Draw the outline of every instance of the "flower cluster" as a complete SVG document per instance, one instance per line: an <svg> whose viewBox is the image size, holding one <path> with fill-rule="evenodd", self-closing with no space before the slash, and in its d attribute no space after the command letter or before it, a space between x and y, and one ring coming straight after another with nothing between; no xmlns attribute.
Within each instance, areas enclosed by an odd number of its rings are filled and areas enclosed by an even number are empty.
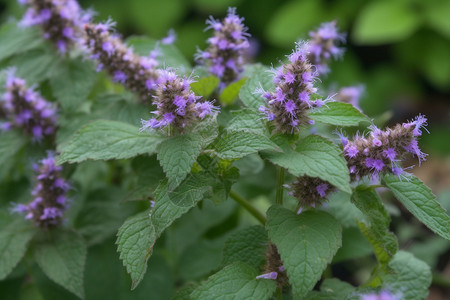
<svg viewBox="0 0 450 300"><path fill-rule="evenodd" d="M8 77L5 86L6 90L0 102L3 109L3 114L8 121L0 124L2 130L8 130L15 127L24 129L28 134L32 136L34 140L41 141L45 136L54 136L57 126L57 121L56 110L53 105L42 98L39 93L33 90L33 88L27 88L25 80L16 77L11 73Z"/></svg>
<svg viewBox="0 0 450 300"><path fill-rule="evenodd" d="M258 109L264 113L269 121L273 121L275 125L275 131L283 133L293 133L299 126L314 123L308 116L309 109L316 107L321 107L324 103L322 99L315 100L311 100L311 95L317 91L313 86L315 75L312 66L307 60L309 45L304 43L299 43L293 53L288 56L289 62L275 70L274 82L276 86L275 92L268 92L261 90L259 91L268 102L268 107L262 106Z"/></svg>
<svg viewBox="0 0 450 300"><path fill-rule="evenodd" d="M95 24L85 24L84 28L87 35L85 45L91 54L91 58L98 61L97 71L104 69L110 74L115 82L121 82L126 88L139 95L141 101L150 102L152 92L155 90L158 82L158 74L156 57L158 53L156 50L150 52L149 56L143 57L135 54L132 49L126 46L118 35L112 33L111 30L114 24L110 22Z"/></svg>
<svg viewBox="0 0 450 300"><path fill-rule="evenodd" d="M202 119L206 116L214 113L218 109L212 103L207 101L203 102L198 102L202 98L196 95L191 91L189 86L194 81L189 78L179 78L173 71L165 70L160 72L159 83L155 92L153 103L157 106L157 111L153 112L157 117L147 120L142 120L142 126L141 130L169 127L169 129L174 129L181 133L198 119Z"/></svg>
<svg viewBox="0 0 450 300"><path fill-rule="evenodd" d="M32 26L39 25L42 29L44 33L44 38L52 41L57 48L61 53L65 53L71 49L77 44L81 44L83 32L82 28L84 23L88 22L91 17L91 13L82 10L76 0L20 0L18 3L29 6L21 22L22 26Z"/></svg>
<svg viewBox="0 0 450 300"><path fill-rule="evenodd" d="M330 192L331 192L335 189L327 182L315 177L310 177L306 175L302 175L304 176L297 177L295 181L289 185L290 190L288 193L297 199L299 202L297 214L301 213L305 207L315 207L323 204Z"/></svg>
<svg viewBox="0 0 450 300"><path fill-rule="evenodd" d="M356 135L351 142L344 136L340 136L344 146L344 157L346 158L352 180L356 180L364 176L368 175L377 180L379 173L391 173L400 176L404 171L398 163L405 159L408 153L418 158L419 164L428 156L419 149L417 138L422 135L421 129L427 125L427 120L423 115L419 115L413 121L401 124L397 124L394 128L388 128L383 131L372 125L370 128L370 133L368 137Z"/></svg>
<svg viewBox="0 0 450 300"><path fill-rule="evenodd" d="M243 24L244 19L237 16L235 8L229 8L227 15L222 22L211 18L205 22L209 25L206 29L214 29L214 36L208 39L209 46L206 51L198 53L196 57L197 61L205 63L209 67L209 71L221 80L221 88L238 79L243 70L244 56L245 51L249 46L247 29Z"/></svg>
<svg viewBox="0 0 450 300"><path fill-rule="evenodd" d="M256 277L258 279L271 279L276 281L280 288L284 286L288 285L288 278L276 245L272 243L269 243L266 252L266 263L264 267L264 271L265 273Z"/></svg>
<svg viewBox="0 0 450 300"><path fill-rule="evenodd" d="M340 57L343 53L343 49L336 46L340 42L345 42L345 34L338 32L335 21L332 22L324 23L320 26L318 30L310 32L310 53L308 56L309 61L316 67L319 74L324 74L329 72L328 63L331 57L336 58Z"/></svg>
<svg viewBox="0 0 450 300"><path fill-rule="evenodd" d="M338 92L333 98L338 101L340 102L352 104L356 108L360 109L359 104L360 99L364 92L364 87L360 85L356 86L342 87Z"/></svg>
<svg viewBox="0 0 450 300"><path fill-rule="evenodd" d="M382 290L379 294L375 293L363 294L360 299L363 300L401 300L402 298L401 296L393 294L390 292L386 290Z"/></svg>
<svg viewBox="0 0 450 300"><path fill-rule="evenodd" d="M47 228L59 225L62 222L64 213L67 207L67 199L66 194L69 189L69 185L61 176L62 167L55 164L55 160L52 153L49 153L48 157L41 160L39 165L35 165L34 167L37 174L37 183L32 192L34 199L28 205L20 204L15 207L14 211L26 214L26 219L32 219L38 227Z"/></svg>

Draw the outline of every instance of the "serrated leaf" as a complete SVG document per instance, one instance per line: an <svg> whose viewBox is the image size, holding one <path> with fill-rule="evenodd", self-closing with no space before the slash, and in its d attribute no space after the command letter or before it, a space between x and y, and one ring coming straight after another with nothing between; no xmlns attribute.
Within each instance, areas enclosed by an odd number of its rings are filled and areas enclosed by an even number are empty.
<svg viewBox="0 0 450 300"><path fill-rule="evenodd" d="M28 244L35 232L35 228L27 221L20 217L17 219L12 219L10 223L3 227L0 231L0 280L3 280L21 260L27 249Z"/></svg>
<svg viewBox="0 0 450 300"><path fill-rule="evenodd" d="M23 55L12 57L8 64L17 68L15 76L23 78L27 80L28 84L42 82L52 76L58 68L60 63L61 58L57 57L55 59L55 54L52 49L50 49L46 48L42 48L34 49L23 54Z"/></svg>
<svg viewBox="0 0 450 300"><path fill-rule="evenodd" d="M320 287L320 292L314 291L310 292L306 297L306 299L311 300L344 300L349 298L355 292L355 288L351 284L341 281L338 279L333 278L331 279L325 279Z"/></svg>
<svg viewBox="0 0 450 300"><path fill-rule="evenodd" d="M334 125L341 126L357 126L361 122L369 122L368 118L352 105L347 103L335 102L330 102L318 110L313 110L309 115L312 119L318 122Z"/></svg>
<svg viewBox="0 0 450 300"><path fill-rule="evenodd" d="M354 40L360 44L370 45L387 43L399 41L407 38L413 33L420 24L421 20L416 14L408 2L400 1L386 1L369 2L361 11L355 23L355 28L353 36Z"/></svg>
<svg viewBox="0 0 450 300"><path fill-rule="evenodd" d="M357 221L362 221L366 220L365 215L354 205L350 202L351 195L342 191L338 191L329 195L328 207L327 212L333 215L336 219L340 221L341 225L345 228L352 227L357 227Z"/></svg>
<svg viewBox="0 0 450 300"><path fill-rule="evenodd" d="M193 92L197 95L207 98L212 94L218 85L219 84L219 80L217 77L213 76L210 76L201 78L197 81L192 83L190 86Z"/></svg>
<svg viewBox="0 0 450 300"><path fill-rule="evenodd" d="M270 299L276 288L276 284L274 280L256 279L259 274L255 269L242 262L235 262L235 263L226 267L208 278L208 280L195 289L191 296L194 299L215 299L219 300L238 299L252 299L259 300Z"/></svg>
<svg viewBox="0 0 450 300"><path fill-rule="evenodd" d="M127 38L126 42L131 46L133 46L134 52L142 56L148 56L151 51L157 48L160 55L156 58L159 63L159 67L164 67L162 68L170 67L174 68L179 69L181 68L183 72L187 73L190 71L191 67L190 63L178 49L175 45L171 44L163 44L153 39L146 37L134 37Z"/></svg>
<svg viewBox="0 0 450 300"><path fill-rule="evenodd" d="M19 28L18 23L9 23L3 25L0 30L0 61L10 56L15 54L19 54L37 47L43 43L43 39L40 37L41 33L39 28L35 27Z"/></svg>
<svg viewBox="0 0 450 300"><path fill-rule="evenodd" d="M330 183L341 190L345 192L351 193L349 171L345 160L342 155L342 150L331 142L324 138L316 135L311 135L300 141L300 144L295 151L291 149L287 143L277 143L282 149L284 153L264 152L264 157L268 158L273 163L287 169L293 176L300 176L305 174L312 177L318 177Z"/></svg>
<svg viewBox="0 0 450 300"><path fill-rule="evenodd" d="M321 276L327 265L332 259L341 245L342 241L342 230L339 222L330 215L322 211L307 211L299 215L278 205L275 205L268 209L266 227L268 231L269 238L277 247L291 284L294 298L300 298L305 296L314 286Z"/></svg>
<svg viewBox="0 0 450 300"><path fill-rule="evenodd" d="M57 159L58 165L67 162L71 163L80 162L88 159L97 160L120 159L130 158L145 153L151 154L155 152L157 145L165 138L156 132L147 133L147 132L140 133L139 128L126 123L104 120L99 120L88 124L79 129L71 139L59 149L61 153Z"/></svg>
<svg viewBox="0 0 450 300"><path fill-rule="evenodd" d="M222 104L228 105L232 104L236 99L237 98L242 87L248 79L249 78L244 78L232 83L225 88L222 92L220 96L220 100Z"/></svg>
<svg viewBox="0 0 450 300"><path fill-rule="evenodd" d="M127 219L118 231L116 244L118 245L118 250L121 259L132 279L132 289L136 288L136 287L143 278L147 269L147 262L153 250L153 246L156 240L156 233L148 212L143 212Z"/></svg>
<svg viewBox="0 0 450 300"><path fill-rule="evenodd" d="M352 195L352 201L366 216L370 223L369 226L361 222L357 222L361 230L373 247L378 260L383 268L385 268L390 259L394 256L398 249L397 239L389 230L390 218L381 202L381 200L376 192L372 188L362 185L357 187Z"/></svg>
<svg viewBox="0 0 450 300"><path fill-rule="evenodd" d="M270 73L268 68L262 66L258 66L251 76L242 87L239 93L239 97L244 104L246 106L254 110L258 110L260 106L265 104L265 102L261 95L255 92L257 89L262 88L267 91L274 88L273 79L273 74Z"/></svg>
<svg viewBox="0 0 450 300"><path fill-rule="evenodd" d="M213 120L207 121L206 120L201 123L189 133L172 137L167 139L157 146L157 157L169 181L171 188L180 184L190 171L193 164L203 148L210 144L218 135L217 123Z"/></svg>
<svg viewBox="0 0 450 300"><path fill-rule="evenodd" d="M0 165L4 166L4 162L9 160L24 146L26 142L26 138L19 131L13 130L12 131L0 133Z"/></svg>
<svg viewBox="0 0 450 300"><path fill-rule="evenodd" d="M390 262L389 265L393 272L387 275L383 283L385 287L397 292L402 296L402 299L415 300L421 300L427 297L429 290L428 290L432 280L432 276L430 268L426 263L416 258L410 253L402 251L399 251Z"/></svg>
<svg viewBox="0 0 450 300"><path fill-rule="evenodd" d="M55 282L81 298L84 298L84 291L83 276L85 263L87 252L87 248L81 236L75 232L71 231L52 231L50 239L37 245L34 250L34 256L36 261L46 275Z"/></svg>
<svg viewBox="0 0 450 300"><path fill-rule="evenodd" d="M261 118L261 114L257 112L253 111L249 109L242 109L238 111L232 112L232 119L230 120L226 129L228 131L243 131L252 132L257 134L264 135L268 132Z"/></svg>
<svg viewBox="0 0 450 300"><path fill-rule="evenodd" d="M76 110L83 101L85 101L94 85L96 78L96 74L95 69L91 61L81 59L80 57L76 59L66 60L62 61L56 73L51 77L50 84L54 95L61 104L64 110Z"/></svg>
<svg viewBox="0 0 450 300"><path fill-rule="evenodd" d="M444 238L450 241L450 217L436 200L435 196L429 188L421 181L413 175L409 175L406 179L401 180L396 176L392 175L388 175L384 177L383 183L393 192L396 197L410 212L430 229Z"/></svg>
<svg viewBox="0 0 450 300"><path fill-rule="evenodd" d="M265 263L265 253L267 249L268 241L267 234L263 226L256 225L241 230L231 235L225 243L225 246L223 250L223 256L222 265L226 266L238 261L244 262L258 270Z"/></svg>
<svg viewBox="0 0 450 300"><path fill-rule="evenodd" d="M262 135L258 135L250 132L240 131L234 131L227 133L218 140L213 146L217 153L218 157L225 159L234 159L241 158L247 155L263 150L282 151L279 147L268 138Z"/></svg>
<svg viewBox="0 0 450 300"><path fill-rule="evenodd" d="M355 259L373 254L373 249L367 238L363 235L359 229L355 227L350 228L345 228L343 231L342 246L337 252L333 259L333 263L341 262L346 260Z"/></svg>

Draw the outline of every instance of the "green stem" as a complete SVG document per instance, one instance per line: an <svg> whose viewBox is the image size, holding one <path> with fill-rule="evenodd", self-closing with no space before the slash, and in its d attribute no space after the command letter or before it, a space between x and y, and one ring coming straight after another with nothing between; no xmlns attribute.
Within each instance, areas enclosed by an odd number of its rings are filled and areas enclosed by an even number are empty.
<svg viewBox="0 0 450 300"><path fill-rule="evenodd" d="M230 192L230 197L242 206L262 224L264 225L266 223L266 219L264 215L258 210L254 207L246 200L241 196L232 190Z"/></svg>
<svg viewBox="0 0 450 300"><path fill-rule="evenodd" d="M282 290L279 286L277 289L277 294L276 292L277 296L277 300L282 300L283 296L282 295Z"/></svg>
<svg viewBox="0 0 450 300"><path fill-rule="evenodd" d="M282 205L283 203L283 196L284 192L283 188L285 176L285 169L282 167L278 167L277 183L276 198L276 203Z"/></svg>

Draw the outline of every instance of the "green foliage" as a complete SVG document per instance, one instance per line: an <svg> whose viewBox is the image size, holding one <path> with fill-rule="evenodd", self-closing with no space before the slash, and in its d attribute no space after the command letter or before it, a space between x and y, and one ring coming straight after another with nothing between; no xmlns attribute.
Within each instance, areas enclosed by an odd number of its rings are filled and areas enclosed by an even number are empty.
<svg viewBox="0 0 450 300"><path fill-rule="evenodd" d="M207 98L212 94L217 87L219 83L219 79L217 77L213 76L207 76L209 77L204 77L195 82L194 82L190 85L195 94Z"/></svg>
<svg viewBox="0 0 450 300"><path fill-rule="evenodd" d="M19 28L17 23L7 23L0 28L0 60L10 57L10 56L20 54L29 50L36 48L41 45L43 41L39 38L40 34L40 30L37 28Z"/></svg>
<svg viewBox="0 0 450 300"><path fill-rule="evenodd" d="M316 300L338 300L347 299L353 294L355 290L353 286L345 282L343 282L337 279L327 279L323 281L320 287L320 292L315 291L311 292L307 295L307 299Z"/></svg>
<svg viewBox="0 0 450 300"><path fill-rule="evenodd" d="M260 279L256 279L258 272L253 268L242 262L235 262L208 278L208 280L195 289L190 298L197 299L255 299L259 300L270 299L276 288L275 282L271 280Z"/></svg>
<svg viewBox="0 0 450 300"><path fill-rule="evenodd" d="M233 103L237 98L242 87L248 79L249 78L244 78L232 83L223 89L222 93L220 95L220 102L224 104L225 105L229 105Z"/></svg>
<svg viewBox="0 0 450 300"><path fill-rule="evenodd" d="M65 288L79 297L84 299L84 291L83 276L87 251L86 244L79 234L72 231L64 231L53 231L49 233L49 238L37 244L34 250L34 256L36 261L46 275L52 280Z"/></svg>
<svg viewBox="0 0 450 300"><path fill-rule="evenodd" d="M422 181L412 175L402 181L396 176L391 175L384 177L384 183L394 194L403 205L417 218L433 231L448 240L450 240L450 218L440 204L436 200L436 198L428 187L424 185Z"/></svg>
<svg viewBox="0 0 450 300"><path fill-rule="evenodd" d="M164 138L158 133L139 133L139 128L122 122L102 120L98 120L88 124L79 129L71 139L65 144L61 146L60 150L61 154L58 157L58 163L62 164L66 162L74 163L83 161L87 159L98 160L119 159L130 158L140 154L146 153L150 154L154 153L158 144L162 142Z"/></svg>
<svg viewBox="0 0 450 300"><path fill-rule="evenodd" d="M351 104L336 102L329 102L322 108L318 110L310 112L310 117L314 120L318 122L334 125L341 126L357 126L361 122L369 122L368 118L352 105Z"/></svg>
<svg viewBox="0 0 450 300"><path fill-rule="evenodd" d="M308 211L298 215L286 209L279 206L272 206L267 213L268 220L266 225L268 232L269 238L277 247L293 289L293 294L295 298L304 297L314 286L321 276L326 267L331 261L336 252L341 245L342 239L342 230L339 222L330 215L324 212L318 211Z"/></svg>
<svg viewBox="0 0 450 300"><path fill-rule="evenodd" d="M240 90L239 97L244 105L254 110L258 110L261 105L265 105L265 102L261 95L254 93L256 89L261 88L267 91L273 89L274 87L272 75L268 72L268 68L263 66L256 66L253 71L252 75L245 83Z"/></svg>

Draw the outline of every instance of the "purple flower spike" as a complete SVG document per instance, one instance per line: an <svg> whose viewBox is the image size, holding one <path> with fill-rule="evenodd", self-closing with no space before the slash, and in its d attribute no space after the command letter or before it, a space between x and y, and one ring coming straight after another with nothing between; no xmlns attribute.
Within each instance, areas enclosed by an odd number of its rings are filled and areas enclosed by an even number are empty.
<svg viewBox="0 0 450 300"><path fill-rule="evenodd" d="M25 80L14 76L14 69L8 75L5 87L6 91L0 99L0 117L9 121L1 124L2 130L8 130L11 128L21 128L36 141L40 141L45 137L51 137L56 133L57 121L56 109L53 105L42 98L39 93L26 86Z"/></svg>
<svg viewBox="0 0 450 300"><path fill-rule="evenodd" d="M426 159L427 154L423 153L418 146L418 132L425 128L426 124L426 119L423 115L419 115L415 120L407 123L398 124L393 128L389 128L382 130L373 125L369 127L371 131L368 137L364 137L358 135L344 147L345 158L347 162L352 180L356 180L361 177L366 176L376 178L382 173L390 173L400 177L405 175L404 169L397 164L406 159L409 152L418 158L419 164Z"/></svg>
<svg viewBox="0 0 450 300"><path fill-rule="evenodd" d="M84 44L85 48L91 53L91 58L98 61L97 71L106 70L113 79L113 81L121 83L129 90L137 94L142 101L147 104L151 102L151 97L159 82L159 72L156 68L158 64L156 60L157 51L153 51L146 57L141 57L133 53L132 49L127 47L116 34L111 33L114 24L111 20L105 23L93 24L85 24L84 29L86 36Z"/></svg>
<svg viewBox="0 0 450 300"><path fill-rule="evenodd" d="M290 193L293 197L297 199L299 203L299 209L297 214L301 213L302 209L308 207L316 207L324 204L327 199L328 194L329 194L334 190L328 182L324 181L320 178L304 175L297 178L290 186Z"/></svg>
<svg viewBox="0 0 450 300"><path fill-rule="evenodd" d="M59 225L63 222L64 213L67 208L67 199L66 194L69 188L69 185L61 176L62 167L55 165L55 160L52 153L49 153L47 158L41 160L39 165L35 167L37 174L37 183L31 194L34 198L28 205L18 204L12 211L27 215L24 218L33 220L37 226L44 228L54 227Z"/></svg>
<svg viewBox="0 0 450 300"><path fill-rule="evenodd" d="M340 102L352 104L354 107L360 110L359 102L364 93L364 88L361 84L360 86L356 86L342 87L334 97L334 99Z"/></svg>
<svg viewBox="0 0 450 300"><path fill-rule="evenodd" d="M157 117L149 120L142 120L142 126L141 130L150 130L159 128L168 127L175 129L180 133L184 133L186 129L199 120L203 119L208 115L214 114L219 109L210 102L200 102L201 97L197 97L190 89L189 86L193 81L189 78L181 78L171 71L161 71L160 76L160 84L157 86L153 102L157 107L157 111L153 112Z"/></svg>
<svg viewBox="0 0 450 300"><path fill-rule="evenodd" d="M176 41L177 37L175 31L172 29L170 29L167 36L162 39L161 38L161 43L164 44L172 44Z"/></svg>
<svg viewBox="0 0 450 300"><path fill-rule="evenodd" d="M20 23L21 26L40 26L44 34L44 38L51 41L62 55L77 45L81 45L83 41L83 25L90 20L92 13L88 11L83 11L76 0L54 0L50 1L36 0L20 0L19 3L28 7L26 12Z"/></svg>
<svg viewBox="0 0 450 300"><path fill-rule="evenodd" d="M319 74L324 74L329 73L328 62L332 57L336 59L343 55L343 49L337 47L337 44L345 42L345 34L338 32L335 21L327 23L322 23L318 30L310 32L311 39L309 43L310 47L309 50L310 52L308 56L309 61L316 66Z"/></svg>
<svg viewBox="0 0 450 300"><path fill-rule="evenodd" d="M294 52L288 56L289 62L273 71L274 75L273 81L276 86L275 91L271 93L261 89L257 90L267 101L267 106L264 110L260 110L265 114L267 119L275 124L275 132L286 133L293 133L299 130L299 126L314 124L307 114L311 108L320 107L324 105L325 101L318 99L314 101L311 100L311 95L315 93L317 89L313 85L316 75L312 66L307 60L309 45L304 43L298 43Z"/></svg>
<svg viewBox="0 0 450 300"><path fill-rule="evenodd" d="M216 20L212 17L206 21L207 26L205 30L214 29L214 36L208 39L209 48L204 52L199 51L196 56L197 61L208 66L210 72L214 75L220 78L222 84L222 88L239 79L240 75L243 71L244 57L245 53L250 45L248 41L249 35L246 28L243 23L244 19L237 16L235 8L228 8L228 14L223 21Z"/></svg>

